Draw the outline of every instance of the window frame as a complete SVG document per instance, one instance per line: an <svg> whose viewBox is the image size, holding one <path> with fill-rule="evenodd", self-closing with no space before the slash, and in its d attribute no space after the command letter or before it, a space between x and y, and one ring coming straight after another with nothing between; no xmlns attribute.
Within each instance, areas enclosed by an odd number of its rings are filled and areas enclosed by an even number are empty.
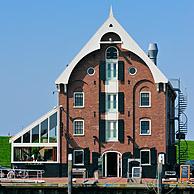
<svg viewBox="0 0 194 194"><path fill-rule="evenodd" d="M140 102L139 107L146 108L152 107L151 106L151 92L149 91L141 91L140 93ZM142 96L141 96L144 92L144 95L146 93L147 94L148 92L149 96L149 105L142 105Z"/></svg>
<svg viewBox="0 0 194 194"><path fill-rule="evenodd" d="M150 149L141 149L140 152L141 167L142 166L150 166L151 164L151 153ZM142 164L142 157L141 153L144 152L149 152L149 163L146 163Z"/></svg>
<svg viewBox="0 0 194 194"><path fill-rule="evenodd" d="M85 98L84 92L74 92L73 95L73 108L84 108L84 104ZM76 94L82 94L83 96L83 105L81 106L76 106L76 102L75 101L76 97L75 99Z"/></svg>
<svg viewBox="0 0 194 194"><path fill-rule="evenodd" d="M78 166L84 166L84 150L82 149L75 149L77 150L73 150L73 165ZM76 165L75 160L75 152L82 152L82 158L83 162L81 163L77 163Z"/></svg>
<svg viewBox="0 0 194 194"><path fill-rule="evenodd" d="M150 136L151 134L151 119L143 118L144 119L140 119L140 128L139 126L140 130L140 135L143 136ZM142 133L142 128L141 130L142 127L141 122L143 121L148 121L149 123L149 133L146 134Z"/></svg>
<svg viewBox="0 0 194 194"><path fill-rule="evenodd" d="M106 101L105 103L106 105L106 112L111 112L109 113L116 112L118 111L118 93L106 93L105 97ZM116 96L116 108L114 108L114 104L115 100L114 102L114 96ZM108 99L110 95L110 101L109 103ZM108 104L110 103L110 108L108 108ZM111 100L112 97L112 102Z"/></svg>
<svg viewBox="0 0 194 194"><path fill-rule="evenodd" d="M84 136L84 120L82 119L77 119L73 120L73 136ZM75 122L77 121L82 121L83 123L83 133L81 134L76 134L75 131Z"/></svg>
<svg viewBox="0 0 194 194"><path fill-rule="evenodd" d="M118 142L118 121L116 120L106 120L105 129L105 138L106 142ZM107 129L108 123L112 123L110 122L115 122L116 124L116 136L114 139L113 134L113 130L110 130L110 138L107 137L107 131L106 133ZM112 132L112 137L111 135Z"/></svg>

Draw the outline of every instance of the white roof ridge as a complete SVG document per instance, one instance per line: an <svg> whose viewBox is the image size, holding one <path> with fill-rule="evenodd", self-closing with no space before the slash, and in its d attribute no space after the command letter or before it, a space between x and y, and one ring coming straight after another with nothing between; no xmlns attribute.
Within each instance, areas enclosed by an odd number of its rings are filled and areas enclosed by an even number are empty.
<svg viewBox="0 0 194 194"><path fill-rule="evenodd" d="M125 30L115 18L112 11L112 7L110 7L110 11L109 16L105 22L104 23L91 38L80 51L73 59L61 74L55 82L55 84L68 84L69 78L74 68L81 59L90 53L96 50L100 49L100 41L103 35L109 32L112 32L118 34L121 38L122 42L121 47L134 53L142 59L146 64L149 68L153 76L155 83L168 83L168 79L166 77L152 61L132 38Z"/></svg>

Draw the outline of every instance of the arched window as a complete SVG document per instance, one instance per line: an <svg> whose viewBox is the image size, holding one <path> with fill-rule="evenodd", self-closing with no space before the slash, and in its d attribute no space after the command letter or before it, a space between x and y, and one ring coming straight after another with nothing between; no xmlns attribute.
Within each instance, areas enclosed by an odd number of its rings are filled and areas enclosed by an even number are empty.
<svg viewBox="0 0 194 194"><path fill-rule="evenodd" d="M118 59L118 50L114 47L109 47L106 51L106 60L109 59Z"/></svg>

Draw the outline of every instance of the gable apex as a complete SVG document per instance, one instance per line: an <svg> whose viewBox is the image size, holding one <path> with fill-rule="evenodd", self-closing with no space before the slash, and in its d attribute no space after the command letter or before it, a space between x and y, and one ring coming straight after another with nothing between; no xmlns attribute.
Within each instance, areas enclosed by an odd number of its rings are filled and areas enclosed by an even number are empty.
<svg viewBox="0 0 194 194"><path fill-rule="evenodd" d="M68 84L69 78L74 68L81 59L90 53L99 49L100 49L100 41L103 35L107 33L112 32L118 34L121 38L121 47L136 54L138 56L144 61L149 68L153 76L155 83L168 83L168 79L166 77L159 69L150 59L145 53L138 45L129 35L119 23L115 18L113 15L112 7L110 7L110 11L108 19L103 24L92 37L81 50L74 58L65 69L55 82L55 84Z"/></svg>

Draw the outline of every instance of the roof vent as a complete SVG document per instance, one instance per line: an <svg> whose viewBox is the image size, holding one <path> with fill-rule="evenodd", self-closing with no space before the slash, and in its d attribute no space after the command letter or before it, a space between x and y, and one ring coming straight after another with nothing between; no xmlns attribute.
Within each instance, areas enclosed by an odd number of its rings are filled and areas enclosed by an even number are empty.
<svg viewBox="0 0 194 194"><path fill-rule="evenodd" d="M149 45L148 52L148 56L155 64L156 66L157 64L157 60L158 48L156 43L150 43Z"/></svg>

